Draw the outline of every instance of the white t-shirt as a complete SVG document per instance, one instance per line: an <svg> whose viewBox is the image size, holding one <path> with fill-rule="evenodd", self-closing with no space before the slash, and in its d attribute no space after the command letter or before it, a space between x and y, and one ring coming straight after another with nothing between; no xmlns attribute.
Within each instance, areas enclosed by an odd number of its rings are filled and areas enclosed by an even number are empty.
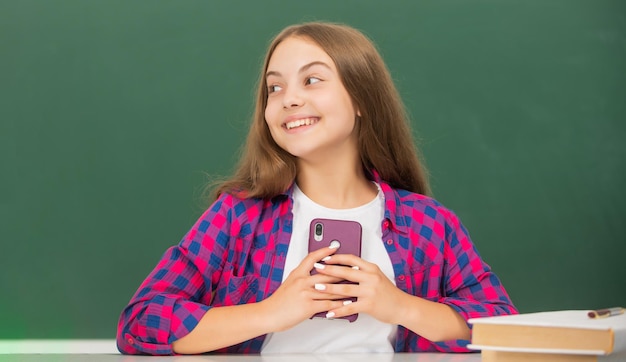
<svg viewBox="0 0 626 362"><path fill-rule="evenodd" d="M262 348L261 354L280 353L352 353L393 352L397 326L383 323L364 313L360 313L356 321L351 323L342 319L308 319L286 331L268 334ZM309 223L316 218L324 218L357 221L362 225L362 234L361 257L366 261L377 264L384 274L395 284L394 279L393 267L382 241L381 223L384 216L384 197L380 188L377 197L365 205L349 209L330 209L317 204L308 197L294 184L293 230L284 268L283 282L308 253Z"/></svg>

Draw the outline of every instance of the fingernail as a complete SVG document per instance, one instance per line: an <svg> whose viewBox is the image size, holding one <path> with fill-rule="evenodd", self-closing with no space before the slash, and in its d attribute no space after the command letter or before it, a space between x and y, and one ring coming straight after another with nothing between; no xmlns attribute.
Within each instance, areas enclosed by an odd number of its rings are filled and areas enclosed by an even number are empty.
<svg viewBox="0 0 626 362"><path fill-rule="evenodd" d="M340 247L340 243L337 241L332 241L330 244L329 248L334 249L336 249Z"/></svg>
<svg viewBox="0 0 626 362"><path fill-rule="evenodd" d="M325 315L327 316L325 317L329 319L334 317L335 315L335 313L333 312L329 312Z"/></svg>
<svg viewBox="0 0 626 362"><path fill-rule="evenodd" d="M324 257L321 261L324 261L325 262L331 259L331 256L326 256L328 257Z"/></svg>
<svg viewBox="0 0 626 362"><path fill-rule="evenodd" d="M320 263L314 263L314 267L317 269L324 269L325 267L326 266Z"/></svg>
<svg viewBox="0 0 626 362"><path fill-rule="evenodd" d="M352 269L356 270L360 270L361 269L357 266L353 266Z"/></svg>
<svg viewBox="0 0 626 362"><path fill-rule="evenodd" d="M327 287L323 284L315 284L314 287L316 290L325 290L326 288Z"/></svg>
<svg viewBox="0 0 626 362"><path fill-rule="evenodd" d="M353 302L350 300L347 300L343 301L343 305L345 305L343 306L351 304Z"/></svg>

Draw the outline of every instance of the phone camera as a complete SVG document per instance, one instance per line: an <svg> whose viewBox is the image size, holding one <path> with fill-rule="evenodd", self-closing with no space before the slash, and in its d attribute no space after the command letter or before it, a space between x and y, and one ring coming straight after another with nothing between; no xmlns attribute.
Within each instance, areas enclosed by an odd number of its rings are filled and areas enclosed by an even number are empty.
<svg viewBox="0 0 626 362"><path fill-rule="evenodd" d="M318 236L322 236L323 232L323 225L321 223L317 223L315 226L315 234Z"/></svg>
<svg viewBox="0 0 626 362"><path fill-rule="evenodd" d="M314 239L317 241L321 241L323 238L323 224L318 222L314 226Z"/></svg>

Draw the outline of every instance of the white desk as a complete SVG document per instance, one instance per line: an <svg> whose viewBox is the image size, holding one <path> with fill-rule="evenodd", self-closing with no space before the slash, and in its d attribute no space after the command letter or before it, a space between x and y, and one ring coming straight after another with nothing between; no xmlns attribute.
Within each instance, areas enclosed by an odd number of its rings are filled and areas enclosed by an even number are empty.
<svg viewBox="0 0 626 362"><path fill-rule="evenodd" d="M166 362L174 361L179 362L481 362L480 353L462 354L422 353L407 354L403 353L397 354L308 354L286 355L207 355L154 357L150 356L125 356L118 353L115 344L115 340L26 340L0 341L0 362L37 362L41 361L52 362Z"/></svg>

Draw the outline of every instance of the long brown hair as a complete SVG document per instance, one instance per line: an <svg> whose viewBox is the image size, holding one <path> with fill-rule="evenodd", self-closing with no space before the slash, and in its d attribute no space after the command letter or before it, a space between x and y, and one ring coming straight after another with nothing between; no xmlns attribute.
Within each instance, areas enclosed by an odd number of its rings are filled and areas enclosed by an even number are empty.
<svg viewBox="0 0 626 362"><path fill-rule="evenodd" d="M302 37L313 41L325 51L333 60L344 85L360 115L356 122L359 152L363 168L368 175L374 169L391 186L426 195L430 194L426 173L414 142L405 108L385 64L374 45L366 36L357 30L345 25L320 22L312 22L287 27L274 38L268 49L258 83L256 106L243 153L234 175L214 188L214 198L225 191L247 197L271 198L285 191L295 180L297 170L295 157L280 148L272 138L264 117L268 94L265 77L269 61L277 45L289 37Z"/></svg>

